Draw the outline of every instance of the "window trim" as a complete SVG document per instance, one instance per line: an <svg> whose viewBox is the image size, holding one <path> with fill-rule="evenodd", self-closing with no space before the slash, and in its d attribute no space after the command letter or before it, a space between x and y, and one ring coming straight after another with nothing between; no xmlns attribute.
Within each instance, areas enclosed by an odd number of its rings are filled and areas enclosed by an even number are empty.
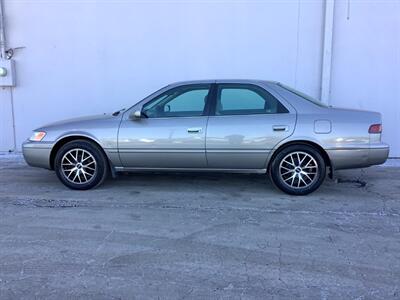
<svg viewBox="0 0 400 300"><path fill-rule="evenodd" d="M168 117L168 116L157 117L145 118L148 119L164 119L185 118L195 118L208 116L210 108L209 107L210 99L212 94L213 88L214 83L195 83L191 84L186 84L172 87L154 96L153 98L146 102L141 105L141 111L143 111L144 107L145 106L150 104L157 99L167 93L173 90L177 89L186 88L190 89L192 87L199 87L199 89L201 89L200 87L204 87L204 88L208 87L208 92L207 99L205 103L203 111L201 115L185 116L172 116ZM178 95L182 95L184 93L182 93Z"/></svg>

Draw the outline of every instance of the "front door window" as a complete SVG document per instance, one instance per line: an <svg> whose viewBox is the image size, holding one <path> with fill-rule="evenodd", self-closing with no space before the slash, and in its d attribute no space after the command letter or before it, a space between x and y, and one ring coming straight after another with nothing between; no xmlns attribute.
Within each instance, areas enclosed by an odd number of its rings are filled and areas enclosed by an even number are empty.
<svg viewBox="0 0 400 300"><path fill-rule="evenodd" d="M162 94L143 106L142 112L145 117L152 118L184 117L191 117L204 115L206 103L210 88L210 85L188 85L190 86L185 86L174 88Z"/></svg>

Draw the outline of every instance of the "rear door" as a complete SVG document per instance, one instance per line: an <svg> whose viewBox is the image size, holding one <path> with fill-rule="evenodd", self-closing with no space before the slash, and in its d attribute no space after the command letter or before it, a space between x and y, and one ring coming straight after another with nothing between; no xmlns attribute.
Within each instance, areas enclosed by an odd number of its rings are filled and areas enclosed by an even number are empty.
<svg viewBox="0 0 400 300"><path fill-rule="evenodd" d="M206 142L206 154L209 168L228 169L261 169L266 168L266 160L271 150L278 143L292 134L296 120L296 114L293 108L287 107L269 92L260 86L252 84L218 83L207 127Z"/></svg>

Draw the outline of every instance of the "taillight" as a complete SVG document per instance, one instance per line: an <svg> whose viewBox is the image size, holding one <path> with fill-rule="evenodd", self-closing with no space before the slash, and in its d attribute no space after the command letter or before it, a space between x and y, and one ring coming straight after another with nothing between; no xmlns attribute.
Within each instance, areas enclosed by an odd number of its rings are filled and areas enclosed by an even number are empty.
<svg viewBox="0 0 400 300"><path fill-rule="evenodd" d="M380 134L382 131L382 125L380 124L374 124L369 127L369 131L367 131L371 134Z"/></svg>

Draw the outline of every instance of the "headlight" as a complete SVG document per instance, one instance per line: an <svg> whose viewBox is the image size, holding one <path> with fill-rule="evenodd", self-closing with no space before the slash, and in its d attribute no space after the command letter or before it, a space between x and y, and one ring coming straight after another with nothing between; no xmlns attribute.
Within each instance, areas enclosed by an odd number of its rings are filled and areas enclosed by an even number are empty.
<svg viewBox="0 0 400 300"><path fill-rule="evenodd" d="M46 132L40 131L36 132L34 132L32 136L31 136L29 140L32 141L40 142L45 136L46 134Z"/></svg>

